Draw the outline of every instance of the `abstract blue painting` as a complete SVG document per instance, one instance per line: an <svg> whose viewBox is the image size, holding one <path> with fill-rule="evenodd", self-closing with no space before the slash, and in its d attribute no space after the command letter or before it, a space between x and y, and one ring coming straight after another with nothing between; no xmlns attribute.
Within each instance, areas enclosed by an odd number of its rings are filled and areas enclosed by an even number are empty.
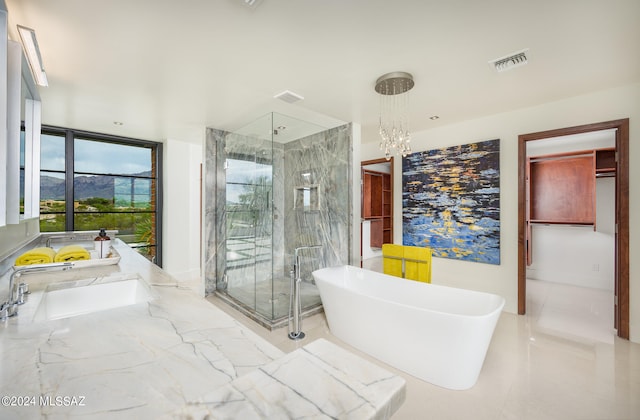
<svg viewBox="0 0 640 420"><path fill-rule="evenodd" d="M496 139L446 148L413 153L403 159L403 245L432 247L433 256L500 265L500 140Z"/></svg>

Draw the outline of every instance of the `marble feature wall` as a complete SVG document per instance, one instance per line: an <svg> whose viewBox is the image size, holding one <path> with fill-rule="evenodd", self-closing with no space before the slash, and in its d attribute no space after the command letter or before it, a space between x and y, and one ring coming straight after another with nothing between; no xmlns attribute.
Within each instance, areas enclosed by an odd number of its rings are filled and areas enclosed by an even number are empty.
<svg viewBox="0 0 640 420"><path fill-rule="evenodd" d="M346 264L350 263L351 229L351 171L352 151L351 125L349 124L325 131L285 144L284 181L285 200L286 206L284 226L285 232L285 262L293 262L294 248L303 246L322 245L322 250L300 250L303 281L312 281L311 271L319 268Z"/></svg>
<svg viewBox="0 0 640 420"><path fill-rule="evenodd" d="M216 239L225 233L225 226L221 221L217 219L216 204L221 198L217 197L218 193L218 184L225 185L223 166L217 165L218 153L216 146L218 142L224 141L224 131L208 128L206 134L204 159L204 168L203 179L205 187L204 200L204 218L203 222L204 232L204 272L205 294L210 294L215 290L217 270L216 263L216 256L221 250L224 251L224 241L216 242ZM224 195L222 195L222 200L224 200Z"/></svg>
<svg viewBox="0 0 640 420"><path fill-rule="evenodd" d="M283 144L215 129L208 128L205 151L205 290L208 295L218 289L224 289L233 297L268 319L284 315L282 309L276 310L271 303L278 300L278 293L281 299L288 306L289 276L295 248L319 244L323 249L301 251L304 281L310 284L312 280L311 271L317 268L350 263L351 235L351 169L352 141L350 124ZM318 294L316 304L320 303Z"/></svg>

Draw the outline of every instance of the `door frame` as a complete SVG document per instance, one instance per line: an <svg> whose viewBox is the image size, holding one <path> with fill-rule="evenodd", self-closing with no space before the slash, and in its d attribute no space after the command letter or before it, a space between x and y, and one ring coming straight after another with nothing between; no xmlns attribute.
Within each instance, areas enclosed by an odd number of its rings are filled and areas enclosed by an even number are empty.
<svg viewBox="0 0 640 420"><path fill-rule="evenodd" d="M526 142L531 141L612 129L616 129L615 139L616 151L615 212L616 224L615 247L615 282L616 304L615 317L618 337L629 339L629 119L622 119L519 135L518 140L518 314L522 315L526 314L526 248L525 244L526 214Z"/></svg>
<svg viewBox="0 0 640 420"><path fill-rule="evenodd" d="M394 158L393 156L389 159L383 158L361 161L361 172L362 174L363 167L374 164L379 164L388 163L390 166L390 180L391 212L391 237L392 243L394 240L394 207L395 203L394 194ZM361 267L362 265L362 250L363 246L362 241L362 233L360 236L360 255ZM363 202L363 180L361 176L361 207ZM361 215L361 221L363 216Z"/></svg>

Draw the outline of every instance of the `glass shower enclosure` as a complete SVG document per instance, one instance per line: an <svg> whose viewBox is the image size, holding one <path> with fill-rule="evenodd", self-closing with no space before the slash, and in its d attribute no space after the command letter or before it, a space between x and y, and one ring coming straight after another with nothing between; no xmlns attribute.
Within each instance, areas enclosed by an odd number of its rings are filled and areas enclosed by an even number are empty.
<svg viewBox="0 0 640 420"><path fill-rule="evenodd" d="M206 291L217 295L256 321L269 328L276 328L287 324L291 294L291 271L296 248L300 257L301 275L300 293L303 317L321 311L320 297L310 272L323 267L350 263L351 221L351 160L352 150L350 124L329 129L280 114L270 113L234 132L208 129L205 161L206 263Z"/></svg>

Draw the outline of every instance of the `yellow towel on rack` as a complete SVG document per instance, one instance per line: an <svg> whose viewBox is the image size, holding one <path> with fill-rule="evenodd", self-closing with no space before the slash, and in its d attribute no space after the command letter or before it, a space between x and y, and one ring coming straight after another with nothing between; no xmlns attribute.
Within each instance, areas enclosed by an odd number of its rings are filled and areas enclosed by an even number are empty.
<svg viewBox="0 0 640 420"><path fill-rule="evenodd" d="M17 258L15 262L15 266L20 266L36 264L45 264L54 262L55 252L54 250L48 247L38 247L30 250L24 253Z"/></svg>
<svg viewBox="0 0 640 420"><path fill-rule="evenodd" d="M78 245L68 245L59 249L55 256L54 261L57 262L65 262L74 261L89 260L90 256L89 252L83 247Z"/></svg>
<svg viewBox="0 0 640 420"><path fill-rule="evenodd" d="M405 270L405 278L418 281L429 283L431 282L431 259L432 253L431 248L426 247L404 246Z"/></svg>
<svg viewBox="0 0 640 420"><path fill-rule="evenodd" d="M384 274L392 275L393 276L402 277L402 270L403 246L399 245L391 244L382 244L383 262L383 270Z"/></svg>

